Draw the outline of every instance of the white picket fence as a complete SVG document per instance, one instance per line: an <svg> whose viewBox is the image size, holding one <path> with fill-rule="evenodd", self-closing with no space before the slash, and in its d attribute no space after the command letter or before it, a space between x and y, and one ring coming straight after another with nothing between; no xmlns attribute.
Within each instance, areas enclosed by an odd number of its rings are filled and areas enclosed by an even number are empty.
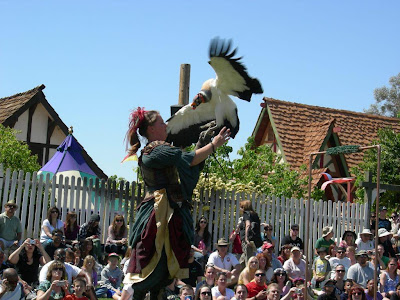
<svg viewBox="0 0 400 300"><path fill-rule="evenodd" d="M120 213L124 215L128 225L133 223L136 205L142 200L144 193L141 185L134 182L99 181L85 180L60 177L51 181L49 177L37 176L36 171L32 174L21 171L12 172L8 169L4 172L0 164L0 202L3 206L9 199L15 199L19 207L16 213L25 229L22 238L39 236L42 221L46 218L49 207L56 205L61 211L61 219L65 221L67 212L72 210L77 212L79 223L82 224L87 221L92 213L97 213L101 216L102 242L104 243L107 237L107 229L116 214ZM239 202L243 200L251 200L255 211L259 214L261 221L271 224L273 228L273 234L277 239L277 246L288 232L292 224L300 224L300 236L304 241L305 231L309 229L309 256L316 241L322 234L322 228L329 225L334 227L335 236L339 242L344 230L351 230L360 233L366 224L368 209L367 205L338 202L315 201L311 200L310 207L310 218L309 223L305 225L306 207L306 200L288 199L270 196L219 191L201 191L201 201L193 201L193 218L195 223L203 214L209 221L209 230L212 235L213 246L221 236L227 238L236 226L239 215Z"/></svg>

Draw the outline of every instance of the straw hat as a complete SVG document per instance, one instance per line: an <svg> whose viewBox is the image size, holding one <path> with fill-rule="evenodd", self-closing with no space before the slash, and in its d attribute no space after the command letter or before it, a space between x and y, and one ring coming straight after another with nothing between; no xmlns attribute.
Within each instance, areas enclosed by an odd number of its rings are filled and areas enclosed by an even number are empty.
<svg viewBox="0 0 400 300"><path fill-rule="evenodd" d="M6 204L5 202L4 207L7 207L8 205L12 205L16 207L15 209L18 209L18 205L17 205L15 200L13 199L11 200L9 200Z"/></svg>

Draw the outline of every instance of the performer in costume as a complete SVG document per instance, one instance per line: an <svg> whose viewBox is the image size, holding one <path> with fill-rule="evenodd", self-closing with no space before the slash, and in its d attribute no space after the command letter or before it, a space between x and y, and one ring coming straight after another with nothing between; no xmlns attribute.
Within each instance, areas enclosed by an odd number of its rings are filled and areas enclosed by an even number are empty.
<svg viewBox="0 0 400 300"><path fill-rule="evenodd" d="M132 248L131 256L124 282L125 286L122 299L127 299L132 295L133 299L143 299L147 291L150 291L151 299L156 299L160 289L169 284L173 278L188 278L188 262L190 249L193 242L193 222L190 211L192 193L198 181L202 163L206 158L229 139L230 129L223 128L211 142L211 132L206 132L196 145L195 151L186 152L165 142L167 135L166 130L167 126L157 111L148 111L138 108L131 114L129 130L126 136L131 146L129 153L134 156L140 147L139 135L147 139L148 143L142 151L139 160L139 167L148 191L145 198L137 209L137 213L129 243Z"/></svg>

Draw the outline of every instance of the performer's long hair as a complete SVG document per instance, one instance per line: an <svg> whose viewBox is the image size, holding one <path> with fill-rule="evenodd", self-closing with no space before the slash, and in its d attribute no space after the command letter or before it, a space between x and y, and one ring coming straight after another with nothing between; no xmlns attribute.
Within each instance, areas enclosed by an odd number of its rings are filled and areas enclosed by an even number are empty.
<svg viewBox="0 0 400 300"><path fill-rule="evenodd" d="M130 118L129 125L129 129L126 136L127 140L131 146L128 151L129 155L133 155L137 153L141 145L138 134L143 137L147 138L147 128L151 125L156 121L157 115L159 115L159 112L153 110L149 111L146 111L142 108L139 107L131 113Z"/></svg>

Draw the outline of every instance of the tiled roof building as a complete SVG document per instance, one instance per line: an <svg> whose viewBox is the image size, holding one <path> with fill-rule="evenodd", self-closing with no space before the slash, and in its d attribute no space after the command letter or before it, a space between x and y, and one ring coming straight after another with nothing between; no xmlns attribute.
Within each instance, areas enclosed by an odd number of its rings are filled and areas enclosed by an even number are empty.
<svg viewBox="0 0 400 300"><path fill-rule="evenodd" d="M274 151L282 155L284 161L290 164L293 168L297 169L302 165L308 165L310 153L326 150L328 148L343 145L356 145L365 146L370 145L373 140L377 138L377 132L379 128L392 127L396 132L400 132L400 119L349 111L283 101L264 97L265 105L260 114L253 134L257 145L270 144ZM326 155L316 157L313 163L313 184L318 184L321 173L327 170L334 177L350 177L349 169L359 164L362 160L362 152L354 154L332 156Z"/></svg>

